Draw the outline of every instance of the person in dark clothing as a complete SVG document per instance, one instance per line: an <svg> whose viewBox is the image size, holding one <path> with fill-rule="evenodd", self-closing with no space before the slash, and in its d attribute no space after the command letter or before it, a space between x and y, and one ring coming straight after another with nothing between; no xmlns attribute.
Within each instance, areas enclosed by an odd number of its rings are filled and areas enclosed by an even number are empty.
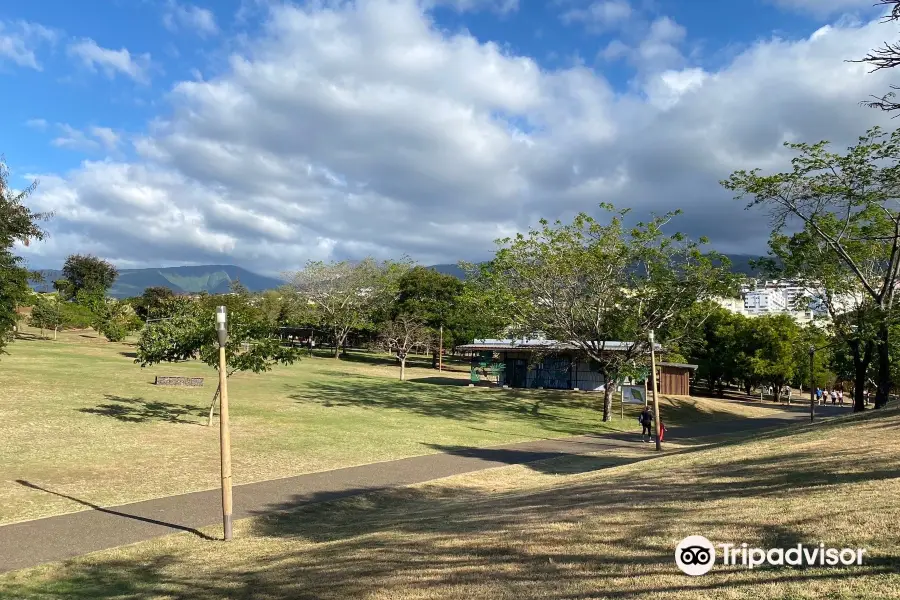
<svg viewBox="0 0 900 600"><path fill-rule="evenodd" d="M653 431L652 433L653 415L649 408L646 405L639 417L639 422L642 426L642 441L648 442L652 441Z"/></svg>

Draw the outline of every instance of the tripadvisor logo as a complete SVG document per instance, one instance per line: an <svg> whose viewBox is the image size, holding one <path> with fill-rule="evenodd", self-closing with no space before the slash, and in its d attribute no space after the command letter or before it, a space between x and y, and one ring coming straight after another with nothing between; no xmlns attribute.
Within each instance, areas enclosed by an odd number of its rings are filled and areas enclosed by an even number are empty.
<svg viewBox="0 0 900 600"><path fill-rule="evenodd" d="M789 548L751 548L747 543L737 544L722 543L714 545L704 536L694 535L684 538L675 549L675 563L681 571L692 576L699 576L709 572L716 560L716 548L721 549L722 564L726 566L740 566L750 569L762 566L839 566L861 565L866 548L826 548L823 542L814 547L798 544Z"/></svg>

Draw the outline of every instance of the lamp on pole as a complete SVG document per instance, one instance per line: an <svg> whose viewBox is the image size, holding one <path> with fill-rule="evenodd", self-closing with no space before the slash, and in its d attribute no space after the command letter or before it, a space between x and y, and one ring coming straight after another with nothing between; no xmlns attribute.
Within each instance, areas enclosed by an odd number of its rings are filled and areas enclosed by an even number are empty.
<svg viewBox="0 0 900 600"><path fill-rule="evenodd" d="M656 433L656 451L662 451L660 436L661 432L660 412L659 405L657 396L656 371L654 332L650 330L649 335L651 362L650 381L654 407L654 418Z"/></svg>
<svg viewBox="0 0 900 600"><path fill-rule="evenodd" d="M216 312L216 330L219 346L219 377L220 399L220 445L221 467L222 499L224 538L227 541L232 539L232 488L231 455L229 421L229 411L227 387L226 343L228 339L227 324L227 314L225 306L218 306Z"/></svg>

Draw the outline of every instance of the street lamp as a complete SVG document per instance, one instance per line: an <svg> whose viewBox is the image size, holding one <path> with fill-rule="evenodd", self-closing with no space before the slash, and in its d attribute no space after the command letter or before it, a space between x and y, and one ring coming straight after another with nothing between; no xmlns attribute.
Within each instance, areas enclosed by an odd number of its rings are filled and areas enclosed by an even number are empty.
<svg viewBox="0 0 900 600"><path fill-rule="evenodd" d="M229 422L229 410L227 388L226 344L228 339L226 306L218 306L216 312L216 330L219 346L219 373L220 407L220 446L221 468L222 498L224 536L225 541L232 539L232 489L231 456Z"/></svg>

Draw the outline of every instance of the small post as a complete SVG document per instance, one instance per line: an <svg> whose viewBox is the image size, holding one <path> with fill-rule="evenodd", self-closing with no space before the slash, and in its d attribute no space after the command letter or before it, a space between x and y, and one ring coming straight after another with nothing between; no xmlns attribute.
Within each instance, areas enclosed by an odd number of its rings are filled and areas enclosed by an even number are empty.
<svg viewBox="0 0 900 600"><path fill-rule="evenodd" d="M649 334L651 361L650 383L653 396L654 406L654 414L656 434L656 450L661 451L662 449L660 436L661 432L660 409L657 395L656 376L655 346L654 339L654 332L650 330Z"/></svg>
<svg viewBox="0 0 900 600"><path fill-rule="evenodd" d="M814 422L814 414L816 398L816 392L814 376L814 365L815 347L810 346L809 350L810 360L810 419L811 423Z"/></svg>
<svg viewBox="0 0 900 600"><path fill-rule="evenodd" d="M442 372L442 367L443 345L443 326L441 323L440 327L440 331L439 352L439 372Z"/></svg>
<svg viewBox="0 0 900 600"><path fill-rule="evenodd" d="M219 375L220 397L220 450L223 518L224 540L228 541L232 539L232 488L231 455L229 420L229 409L227 387L226 345L228 337L227 330L227 315L225 306L218 306L216 314L216 330L219 346Z"/></svg>

